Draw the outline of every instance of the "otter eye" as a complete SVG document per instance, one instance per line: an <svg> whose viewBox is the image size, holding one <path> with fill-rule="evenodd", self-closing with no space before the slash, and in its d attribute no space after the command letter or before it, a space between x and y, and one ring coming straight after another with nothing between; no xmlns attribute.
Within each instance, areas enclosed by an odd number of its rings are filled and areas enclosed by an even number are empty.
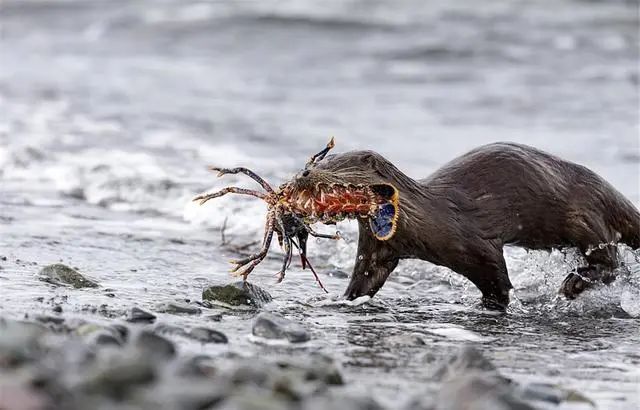
<svg viewBox="0 0 640 410"><path fill-rule="evenodd" d="M307 177L310 173L310 171L309 170L305 170L302 172L302 176L305 177Z"/></svg>

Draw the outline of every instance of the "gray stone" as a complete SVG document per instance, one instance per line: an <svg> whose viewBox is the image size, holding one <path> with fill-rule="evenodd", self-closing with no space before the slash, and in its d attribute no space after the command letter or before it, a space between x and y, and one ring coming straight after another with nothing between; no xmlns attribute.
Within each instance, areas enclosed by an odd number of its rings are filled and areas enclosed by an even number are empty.
<svg viewBox="0 0 640 410"><path fill-rule="evenodd" d="M279 360L277 363L280 368L292 374L299 374L298 378L303 380L310 381L319 382L326 385L343 385L344 381L340 369L332 358L321 354L313 354L303 358L299 357Z"/></svg>
<svg viewBox="0 0 640 410"><path fill-rule="evenodd" d="M168 359L174 357L176 354L176 350L174 344L167 339L153 332L147 330L143 330L138 335L135 341L135 345L141 353L146 356L158 359Z"/></svg>
<svg viewBox="0 0 640 410"><path fill-rule="evenodd" d="M271 391L263 389L253 388L244 388L239 391L237 391L219 405L215 410L286 410L295 408L293 403L278 395L274 395Z"/></svg>
<svg viewBox="0 0 640 410"><path fill-rule="evenodd" d="M194 328L188 333L191 338L199 341L205 343L228 343L228 339L226 335L219 331L203 327Z"/></svg>
<svg viewBox="0 0 640 410"><path fill-rule="evenodd" d="M265 312L258 315L255 320L253 325L252 332L254 336L262 337L268 339L275 339L288 340L289 342L296 343L308 341L310 338L309 332L300 324L275 314Z"/></svg>
<svg viewBox="0 0 640 410"><path fill-rule="evenodd" d="M269 293L257 286L245 281L241 281L230 284L224 285L213 285L203 290L202 298L204 300L232 307L243 307L258 308L271 301L272 297Z"/></svg>
<svg viewBox="0 0 640 410"><path fill-rule="evenodd" d="M223 384L217 383L213 380L199 377L179 377L171 376L164 379L162 383L159 383L145 392L145 408L150 409L208 409L213 407L222 401L228 394L226 386Z"/></svg>
<svg viewBox="0 0 640 410"><path fill-rule="evenodd" d="M128 356L115 356L94 365L92 369L83 375L79 388L86 393L109 396L120 400L125 398L130 392L139 386L149 384L156 379L155 367L152 362L145 357L136 355Z"/></svg>
<svg viewBox="0 0 640 410"><path fill-rule="evenodd" d="M152 323L156 320L156 316L148 312L137 307L133 307L127 316L126 321L134 323Z"/></svg>
<svg viewBox="0 0 640 410"><path fill-rule="evenodd" d="M484 356L481 351L472 346L465 346L456 353L452 355L438 366L433 375L434 379L441 381L461 375L471 370L477 370L496 373L496 369L492 362L485 357Z"/></svg>
<svg viewBox="0 0 640 410"><path fill-rule="evenodd" d="M455 410L459 409L472 410L535 410L535 408L521 399L515 394L513 386L505 379L496 375L492 375L481 371L473 370L466 374L445 382L437 396L435 410Z"/></svg>
<svg viewBox="0 0 640 410"><path fill-rule="evenodd" d="M188 332L181 327L167 324L157 324L154 328L154 332L162 334L175 335L185 337L189 337Z"/></svg>
<svg viewBox="0 0 640 410"><path fill-rule="evenodd" d="M19 365L23 363L35 360L40 355L40 341L43 335L47 333L47 328L42 324L5 319L0 322L0 363L5 363L5 365L11 367Z"/></svg>
<svg viewBox="0 0 640 410"><path fill-rule="evenodd" d="M352 410L383 410L383 407L379 404L370 396L364 397L360 397L332 394L326 394L311 398L303 403L302 410L322 410L329 409Z"/></svg>
<svg viewBox="0 0 640 410"><path fill-rule="evenodd" d="M190 305L185 303L175 302L166 302L158 305L155 310L160 313L181 314L193 315L201 313L201 309Z"/></svg>
<svg viewBox="0 0 640 410"><path fill-rule="evenodd" d="M38 276L40 280L59 286L66 285L70 285L76 288L94 288L99 286L97 282L86 278L76 270L69 267L63 264L54 264L46 266L40 270Z"/></svg>

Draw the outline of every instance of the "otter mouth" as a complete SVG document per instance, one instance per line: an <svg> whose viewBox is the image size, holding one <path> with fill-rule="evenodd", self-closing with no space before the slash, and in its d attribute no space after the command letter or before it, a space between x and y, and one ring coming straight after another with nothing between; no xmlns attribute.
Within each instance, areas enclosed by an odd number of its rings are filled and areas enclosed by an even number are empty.
<svg viewBox="0 0 640 410"><path fill-rule="evenodd" d="M285 196L284 203L288 209L309 223L321 222L327 224L332 224L347 219L368 218L371 230L375 237L380 240L388 240L395 234L399 212L399 192L393 185L384 183L364 185L333 183L329 184L320 183L311 189L304 189L296 190Z"/></svg>

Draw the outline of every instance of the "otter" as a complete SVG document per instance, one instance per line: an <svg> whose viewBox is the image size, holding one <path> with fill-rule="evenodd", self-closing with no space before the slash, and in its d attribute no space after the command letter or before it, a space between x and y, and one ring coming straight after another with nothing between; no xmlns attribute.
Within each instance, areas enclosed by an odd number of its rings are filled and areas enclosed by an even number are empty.
<svg viewBox="0 0 640 410"><path fill-rule="evenodd" d="M479 147L449 162L425 179L413 180L378 153L371 151L354 151L328 156L297 175L292 182L297 188L312 188L320 184L389 185L397 196L397 218L384 222L396 224L384 232L393 234L381 238L371 218L358 217L359 231L357 259L344 297L351 300L364 295L375 296L402 258L416 258L449 268L470 280L482 292L482 304L489 309L506 309L512 287L503 255L503 246L512 245L537 250L576 247L588 262L567 275L559 291L571 300L596 283L609 283L615 279L614 269L618 266L617 243L622 242L635 249L640 248L640 214L635 206L612 186L588 168L565 160L532 147L514 143L501 142Z"/></svg>

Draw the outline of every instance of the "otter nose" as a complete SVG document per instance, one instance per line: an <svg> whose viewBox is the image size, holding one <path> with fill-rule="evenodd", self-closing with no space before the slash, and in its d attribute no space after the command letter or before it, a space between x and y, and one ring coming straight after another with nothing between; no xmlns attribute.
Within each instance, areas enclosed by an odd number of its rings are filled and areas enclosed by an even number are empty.
<svg viewBox="0 0 640 410"><path fill-rule="evenodd" d="M301 177L307 177L310 173L310 171L308 170L304 170L301 175L303 176Z"/></svg>

